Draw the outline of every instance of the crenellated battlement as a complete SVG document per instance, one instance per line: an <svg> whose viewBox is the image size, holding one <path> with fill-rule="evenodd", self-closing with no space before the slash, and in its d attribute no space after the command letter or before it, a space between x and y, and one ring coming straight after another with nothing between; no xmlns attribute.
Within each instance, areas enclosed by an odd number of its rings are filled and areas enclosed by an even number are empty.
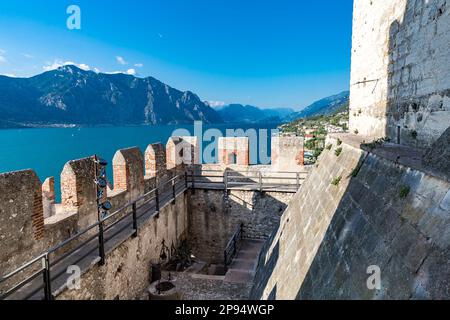
<svg viewBox="0 0 450 320"><path fill-rule="evenodd" d="M168 141L166 147L166 161L167 169L172 169L180 165L196 165L200 164L200 148L199 143L197 137L189 137L186 136L182 137L171 137Z"/></svg>
<svg viewBox="0 0 450 320"><path fill-rule="evenodd" d="M67 239L99 221L97 210L96 164L93 156L86 158L66 162L60 176L60 188L61 200L56 202L55 177L49 177L42 184L34 170L29 170L0 174L0 234L3 250L0 256L0 270L7 271L25 262L34 255ZM118 150L113 157L111 164L113 171L113 184L107 188L105 196L111 203L114 209L123 207L171 178L186 166L199 165L201 162L199 141L197 137L171 137L165 147L160 143L150 144L143 153L136 147ZM249 166L249 138L223 138L219 139L218 164L224 166L235 164L243 166ZM303 150L295 150L296 154Z"/></svg>
<svg viewBox="0 0 450 320"><path fill-rule="evenodd" d="M218 143L218 160L219 164L228 165L234 165L232 164L247 166L249 165L250 154L249 153L249 137L220 137Z"/></svg>
<svg viewBox="0 0 450 320"><path fill-rule="evenodd" d="M155 177L159 175L163 175L167 172L166 156L166 152L164 146L160 143L155 143L157 144L152 144L148 146L145 152L145 175L148 177Z"/></svg>

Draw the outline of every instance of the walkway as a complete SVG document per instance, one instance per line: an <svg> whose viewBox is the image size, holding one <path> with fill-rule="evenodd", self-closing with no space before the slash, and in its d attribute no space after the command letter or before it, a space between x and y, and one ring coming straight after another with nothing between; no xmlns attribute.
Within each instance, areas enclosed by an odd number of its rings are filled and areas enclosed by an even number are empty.
<svg viewBox="0 0 450 320"><path fill-rule="evenodd" d="M256 271L260 254L265 242L264 240L260 240L246 239L244 238L241 242L240 249L235 256L232 261L228 268L224 281L228 282L239 283L247 283L253 281Z"/></svg>
<svg viewBox="0 0 450 320"><path fill-rule="evenodd" d="M92 266L100 262L98 231L94 234L90 233L78 249L76 248L62 257L54 261L50 269L52 294L57 294L64 289L67 280L70 275L66 273L68 266L76 265L81 268L82 273L87 270ZM128 215L122 220L108 229L108 225L105 228L104 236L105 240L105 251L106 255L112 251L128 239L134 235L136 231L133 227L133 219L132 215ZM11 300L44 300L44 284L42 275L37 277L17 291L5 299ZM150 219L155 218L159 214L156 210L156 203L155 198L151 200L137 209L138 231L140 226ZM166 206L171 204L174 199L172 190L167 190L159 195L159 202L160 210ZM176 184L176 198L185 193L186 188L183 180L182 183ZM37 264L41 263L38 260Z"/></svg>

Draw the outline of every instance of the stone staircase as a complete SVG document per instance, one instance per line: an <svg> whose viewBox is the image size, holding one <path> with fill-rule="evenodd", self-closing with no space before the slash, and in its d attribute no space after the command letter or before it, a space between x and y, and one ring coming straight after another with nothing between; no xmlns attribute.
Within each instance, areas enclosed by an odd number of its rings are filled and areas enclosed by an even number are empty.
<svg viewBox="0 0 450 320"><path fill-rule="evenodd" d="M265 242L264 240L244 239L241 242L240 250L236 254L228 268L224 281L226 282L239 283L250 283L253 279L255 275L259 257L261 251Z"/></svg>

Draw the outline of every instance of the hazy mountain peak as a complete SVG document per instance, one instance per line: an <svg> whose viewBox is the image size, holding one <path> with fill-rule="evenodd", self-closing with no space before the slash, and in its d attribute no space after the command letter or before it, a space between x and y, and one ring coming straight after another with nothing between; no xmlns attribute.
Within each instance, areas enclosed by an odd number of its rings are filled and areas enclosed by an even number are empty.
<svg viewBox="0 0 450 320"><path fill-rule="evenodd" d="M347 107L349 103L349 99L350 91L343 91L343 92L321 99L313 103L302 110L293 114L288 119L293 120L314 116L331 114Z"/></svg>

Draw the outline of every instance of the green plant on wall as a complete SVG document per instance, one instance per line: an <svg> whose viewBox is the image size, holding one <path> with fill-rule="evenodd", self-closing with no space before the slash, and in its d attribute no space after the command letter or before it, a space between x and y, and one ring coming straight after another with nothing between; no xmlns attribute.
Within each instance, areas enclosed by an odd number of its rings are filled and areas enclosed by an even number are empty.
<svg viewBox="0 0 450 320"><path fill-rule="evenodd" d="M339 146L342 145L342 140L338 139L337 142L338 147Z"/></svg>
<svg viewBox="0 0 450 320"><path fill-rule="evenodd" d="M357 136L359 134L359 130L357 129L355 129L354 132Z"/></svg>
<svg viewBox="0 0 450 320"><path fill-rule="evenodd" d="M342 150L344 150L340 147L341 148L337 148L335 151L335 155L338 157L342 154Z"/></svg>
<svg viewBox="0 0 450 320"><path fill-rule="evenodd" d="M313 154L314 158L317 158L315 159L319 158L320 154L321 156L322 150L318 149L315 149Z"/></svg>
<svg viewBox="0 0 450 320"><path fill-rule="evenodd" d="M338 186L340 183L342 179L342 177L340 176L335 178L334 178L331 183L333 186Z"/></svg>
<svg viewBox="0 0 450 320"><path fill-rule="evenodd" d="M331 150L333 145L332 144L328 144L326 147L327 150Z"/></svg>
<svg viewBox="0 0 450 320"><path fill-rule="evenodd" d="M384 138L380 138L369 143L365 143L365 140L362 144L362 146L369 148L371 150L372 150L379 147L384 146L382 145L386 142L389 142L389 138L385 137Z"/></svg>
<svg viewBox="0 0 450 320"><path fill-rule="evenodd" d="M399 193L400 198L405 198L409 195L410 191L410 187L405 185L401 187Z"/></svg>

